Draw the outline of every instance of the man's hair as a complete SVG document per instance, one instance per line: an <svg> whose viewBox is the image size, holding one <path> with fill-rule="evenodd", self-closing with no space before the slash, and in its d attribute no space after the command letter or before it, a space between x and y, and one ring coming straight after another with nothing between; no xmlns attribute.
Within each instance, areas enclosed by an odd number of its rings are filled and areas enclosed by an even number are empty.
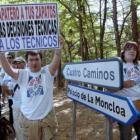
<svg viewBox="0 0 140 140"><path fill-rule="evenodd" d="M39 54L39 55L42 61L42 52L40 51L27 51L25 55L25 58L28 63L28 57L29 55L34 56Z"/></svg>
<svg viewBox="0 0 140 140"><path fill-rule="evenodd" d="M13 59L14 57L14 55L12 53L8 52L7 54L6 52L6 57L9 55L11 55Z"/></svg>
<svg viewBox="0 0 140 140"><path fill-rule="evenodd" d="M137 52L136 57L133 61L133 62L136 66L138 63L139 50L138 45L136 42L129 41L125 43L122 48L121 53L121 57L124 63L125 62L126 64L126 61L124 57L124 52L128 49L132 48L133 46L135 48Z"/></svg>

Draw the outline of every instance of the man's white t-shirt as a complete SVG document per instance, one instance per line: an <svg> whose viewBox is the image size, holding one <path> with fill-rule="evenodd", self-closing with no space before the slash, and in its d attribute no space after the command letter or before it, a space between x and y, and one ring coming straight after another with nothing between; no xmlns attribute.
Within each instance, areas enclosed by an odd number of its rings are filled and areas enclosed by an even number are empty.
<svg viewBox="0 0 140 140"><path fill-rule="evenodd" d="M10 76L5 72L3 68L2 67L1 74L4 74L2 86L4 84L8 86L8 84L11 80L11 76ZM12 96L11 95L7 95L6 93L6 95L8 99L12 99Z"/></svg>
<svg viewBox="0 0 140 140"><path fill-rule="evenodd" d="M3 79L1 73L0 75L0 85L4 84L3 83Z"/></svg>
<svg viewBox="0 0 140 140"><path fill-rule="evenodd" d="M4 74L3 81L3 83L4 81L6 85L11 79L11 77L5 72L3 68L2 67L1 74Z"/></svg>
<svg viewBox="0 0 140 140"><path fill-rule="evenodd" d="M12 98L13 102L12 107L15 108L20 108L21 106L21 92L20 94L21 91L19 85L16 89ZM15 81L14 82L12 78L11 82L8 83L9 90L14 90L15 87L17 83Z"/></svg>
<svg viewBox="0 0 140 140"><path fill-rule="evenodd" d="M53 86L54 76L52 76L48 68L48 64L47 66L41 68L41 69L39 72L35 73L30 72L30 70L19 70L19 76L17 82L19 84L21 92L21 100L22 102L21 107L21 111L26 118L30 120L39 120L45 118L52 109L53 107Z"/></svg>
<svg viewBox="0 0 140 140"><path fill-rule="evenodd" d="M5 72L3 68L1 68L1 74L5 74Z"/></svg>
<svg viewBox="0 0 140 140"><path fill-rule="evenodd" d="M139 65L135 65L132 63L123 63L123 71L124 81L131 80L129 79L133 79L135 80L135 84L134 87L130 88L124 88L121 90L115 93L115 94L127 97L130 97L132 101L140 99L140 67Z"/></svg>

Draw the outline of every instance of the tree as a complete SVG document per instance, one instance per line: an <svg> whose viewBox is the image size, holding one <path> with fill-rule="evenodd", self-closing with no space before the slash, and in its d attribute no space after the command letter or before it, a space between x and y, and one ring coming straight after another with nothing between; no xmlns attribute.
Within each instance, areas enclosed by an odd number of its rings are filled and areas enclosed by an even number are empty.
<svg viewBox="0 0 140 140"><path fill-rule="evenodd" d="M89 20L91 23L91 28L93 35L94 42L95 54L95 58L97 59L98 58L97 51L97 42L95 29L92 17L92 15L89 4L88 4L87 0L86 1L86 3L88 8L89 16Z"/></svg>
<svg viewBox="0 0 140 140"><path fill-rule="evenodd" d="M123 15L122 24L119 28L118 23L118 19L117 12L118 14L117 5L117 0L112 0L113 6L113 21L114 25L115 39L117 51L117 55L119 58L121 50L120 44L121 46L121 39L123 32L125 23L127 18L130 14L131 12L131 8L127 13L123 11L122 14L123 13L122 17ZM124 10L123 4L120 5L122 5L122 9ZM119 30L120 27L120 32ZM121 3L121 1L119 2Z"/></svg>
<svg viewBox="0 0 140 140"><path fill-rule="evenodd" d="M120 46L120 37L118 27L117 13L117 4L116 0L112 0L113 6L113 19L115 34L115 38L117 50L117 56L120 56L120 49L121 51Z"/></svg>
<svg viewBox="0 0 140 140"><path fill-rule="evenodd" d="M103 19L103 24L102 21L102 15L101 11L102 3L101 4L102 0L100 0L100 58L103 59L104 58L103 53L103 42L104 38L105 26L106 21L107 9L107 0L103 1L105 2L104 5Z"/></svg>
<svg viewBox="0 0 140 140"><path fill-rule="evenodd" d="M133 41L137 42L138 44L138 33L137 20L138 19L137 16L137 5L135 4L135 0L131 0L131 4L132 16L132 33Z"/></svg>

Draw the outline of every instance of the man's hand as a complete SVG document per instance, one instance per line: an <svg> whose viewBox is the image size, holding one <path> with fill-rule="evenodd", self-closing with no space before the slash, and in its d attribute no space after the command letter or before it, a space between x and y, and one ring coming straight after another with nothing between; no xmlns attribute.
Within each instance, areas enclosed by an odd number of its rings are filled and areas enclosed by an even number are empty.
<svg viewBox="0 0 140 140"><path fill-rule="evenodd" d="M61 56L61 52L64 46L63 38L62 35L59 35L59 40L60 48L55 50L55 54L58 55L60 54Z"/></svg>
<svg viewBox="0 0 140 140"><path fill-rule="evenodd" d="M5 105L5 98L7 97L2 96L2 101Z"/></svg>
<svg viewBox="0 0 140 140"><path fill-rule="evenodd" d="M7 85L2 85L2 96L5 97L7 95L5 94L12 95L12 91L10 90L9 89Z"/></svg>
<svg viewBox="0 0 140 140"><path fill-rule="evenodd" d="M54 58L53 59L50 65L49 66L49 70L52 76L54 76L56 71L57 70L60 63L61 57L61 52L64 46L64 44L62 36L60 34L59 38L60 48L55 50Z"/></svg>
<svg viewBox="0 0 140 140"><path fill-rule="evenodd" d="M59 37L60 48L61 52L64 46L64 43L62 35L59 36Z"/></svg>
<svg viewBox="0 0 140 140"><path fill-rule="evenodd" d="M7 91L8 90L8 86L4 84L5 85L2 85L3 90Z"/></svg>

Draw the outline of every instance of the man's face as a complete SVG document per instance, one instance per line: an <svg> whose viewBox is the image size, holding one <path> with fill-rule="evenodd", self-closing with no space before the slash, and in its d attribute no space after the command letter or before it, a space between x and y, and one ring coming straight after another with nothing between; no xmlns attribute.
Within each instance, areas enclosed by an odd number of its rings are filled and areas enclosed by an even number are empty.
<svg viewBox="0 0 140 140"><path fill-rule="evenodd" d="M17 69L25 69L25 67L26 63L24 62L17 61L14 63L14 67Z"/></svg>
<svg viewBox="0 0 140 140"><path fill-rule="evenodd" d="M13 59L12 55L7 55L7 57L6 57L9 63L11 64L11 63Z"/></svg>
<svg viewBox="0 0 140 140"><path fill-rule="evenodd" d="M28 60L27 61L29 68L31 72L37 72L41 70L41 59L39 54L35 55L28 55Z"/></svg>

